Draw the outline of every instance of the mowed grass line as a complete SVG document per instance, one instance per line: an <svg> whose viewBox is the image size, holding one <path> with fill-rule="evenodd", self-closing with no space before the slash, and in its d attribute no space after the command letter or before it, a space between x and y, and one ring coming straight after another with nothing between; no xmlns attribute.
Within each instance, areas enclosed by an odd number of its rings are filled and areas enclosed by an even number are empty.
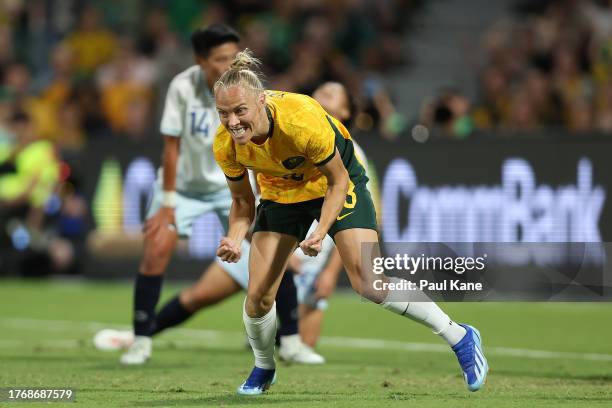
<svg viewBox="0 0 612 408"><path fill-rule="evenodd" d="M279 366L279 380L266 397L247 399L235 395L235 389L248 373L253 357L242 346L240 309L241 297L237 296L191 320L186 327L227 331L222 343L190 338L187 346L175 331L160 336L153 359L144 367L122 367L117 363L118 353L101 353L91 347L91 333L80 326L52 331L34 328L1 328L0 340L20 342L9 347L0 347L0 386L40 387L74 387L79 406L256 406L262 404L281 407L349 406L354 407L390 406L460 407L519 406L612 406L612 362L516 358L496 355L489 357L492 371L485 390L470 394L465 389L453 354L391 350L359 350L334 345L320 347L330 363L320 367ZM486 345L572 352L612 353L612 330L607 323L612 315L611 305L599 304L448 304L443 307L452 315L479 325ZM100 321L124 325L129 323L132 283L101 284L93 283L0 281L0 317L76 321ZM435 343L439 340L426 330L411 322L385 313L351 295L340 294L333 299L324 328L324 335ZM165 296L172 296L180 287L166 284ZM64 347L54 347L52 340L68 340Z"/></svg>

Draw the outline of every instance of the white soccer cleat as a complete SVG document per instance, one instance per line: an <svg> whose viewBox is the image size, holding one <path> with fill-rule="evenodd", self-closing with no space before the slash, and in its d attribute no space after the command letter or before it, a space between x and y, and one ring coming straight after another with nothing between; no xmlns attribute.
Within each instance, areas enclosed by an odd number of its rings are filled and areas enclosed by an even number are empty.
<svg viewBox="0 0 612 408"><path fill-rule="evenodd" d="M129 348L134 341L134 335L132 331L123 330L103 329L96 333L93 340L94 345L98 350L107 351L114 351Z"/></svg>
<svg viewBox="0 0 612 408"><path fill-rule="evenodd" d="M325 358L317 353L310 347L302 342L301 338L297 335L285 336L281 336L280 341L279 354L279 358L287 363L306 364L316 365L317 364L325 364Z"/></svg>
<svg viewBox="0 0 612 408"><path fill-rule="evenodd" d="M133 344L129 347L128 351L121 356L120 362L125 365L141 365L147 362L151 355L152 351L152 338L145 336L135 336Z"/></svg>

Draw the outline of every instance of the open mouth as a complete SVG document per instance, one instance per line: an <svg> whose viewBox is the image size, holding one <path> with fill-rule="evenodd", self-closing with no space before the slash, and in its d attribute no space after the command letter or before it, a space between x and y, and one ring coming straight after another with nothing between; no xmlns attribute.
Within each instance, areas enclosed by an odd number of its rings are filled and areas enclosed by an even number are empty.
<svg viewBox="0 0 612 408"><path fill-rule="evenodd" d="M230 129L230 130L234 136L239 138L243 136L246 132L247 128L245 127L237 127L239 128L234 128Z"/></svg>

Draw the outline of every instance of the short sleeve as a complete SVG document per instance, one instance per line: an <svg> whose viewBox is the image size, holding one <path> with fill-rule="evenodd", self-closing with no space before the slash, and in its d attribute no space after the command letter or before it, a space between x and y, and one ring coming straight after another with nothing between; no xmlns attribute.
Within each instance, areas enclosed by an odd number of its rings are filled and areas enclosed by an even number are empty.
<svg viewBox="0 0 612 408"><path fill-rule="evenodd" d="M179 85L177 79L174 79L170 84L166 96L160 127L160 131L163 135L174 136L180 136L183 131L184 105L185 107L184 101L180 93Z"/></svg>
<svg viewBox="0 0 612 408"><path fill-rule="evenodd" d="M307 128L310 135L307 145L307 149L306 153L308 158L317 166L321 166L325 164L333 158L335 153L335 139L337 130L333 124L333 122L323 119L324 123L320 120L318 120L319 124L318 126L314 126Z"/></svg>
<svg viewBox="0 0 612 408"><path fill-rule="evenodd" d="M222 135L217 134L213 148L215 159L217 163L227 178L232 181L237 181L242 179L247 172L246 168L235 159L236 154L230 139L230 143L224 143Z"/></svg>

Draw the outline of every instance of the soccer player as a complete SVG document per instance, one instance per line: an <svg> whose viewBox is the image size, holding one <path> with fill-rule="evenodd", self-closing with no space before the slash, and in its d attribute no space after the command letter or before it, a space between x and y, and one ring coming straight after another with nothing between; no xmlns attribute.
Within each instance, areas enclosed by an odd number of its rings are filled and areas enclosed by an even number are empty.
<svg viewBox="0 0 612 408"><path fill-rule="evenodd" d="M214 85L215 98L222 125L217 131L214 146L215 157L226 177L233 198L228 235L221 240L217 253L222 260L232 263L240 261L242 255L241 244L254 218L255 224L249 259L249 283L243 311L243 320L255 357L255 365L248 378L238 389L238 394L255 395L263 393L275 380L274 339L276 328L275 295L290 255L298 245L305 254L315 257L321 249L321 242L327 233L333 237L354 291L388 310L410 318L429 327L449 344L456 353L469 390L476 391L484 384L488 368L478 331L471 326L455 323L434 302L396 301L387 290L376 291L372 284L375 277L369 265L362 265L362 243L374 243L378 241L375 210L369 193L366 188L367 179L363 166L356 160L350 134L338 120L329 116L313 98L285 92L265 91L255 68L258 62L247 50L237 54L231 66ZM248 167L257 170L262 199L255 212L253 191L246 176ZM377 275L386 283L404 284L400 279ZM314 219L320 220L316 228L307 238L306 232Z"/></svg>
<svg viewBox="0 0 612 408"><path fill-rule="evenodd" d="M212 146L219 119L211 91L214 83L228 67L238 51L239 35L231 28L217 23L205 29L198 29L190 36L197 64L178 74L171 82L167 94L160 128L164 138L163 164L156 182L144 229L144 254L134 288L133 339L129 348L120 358L121 363L133 365L143 364L150 358L152 350L152 336L164 329L182 323L200 308L213 304L246 287L248 278L247 260L232 265L213 263L194 286L183 291L162 308L157 315L155 310L160 294L163 275L179 237L189 237L193 222L206 212L215 211L226 229L232 200L223 173L214 161ZM297 332L297 320L291 317L291 309L296 306L295 289L291 278L284 280L285 306L279 313L282 324L288 328L294 327L294 333L287 333L286 347L300 348L302 343ZM96 343L103 348L114 340L129 341L130 334L107 331L96 336ZM248 244L245 240L241 245L241 250L248 254ZM310 358L323 359L310 350ZM301 348L308 354L309 348Z"/></svg>

